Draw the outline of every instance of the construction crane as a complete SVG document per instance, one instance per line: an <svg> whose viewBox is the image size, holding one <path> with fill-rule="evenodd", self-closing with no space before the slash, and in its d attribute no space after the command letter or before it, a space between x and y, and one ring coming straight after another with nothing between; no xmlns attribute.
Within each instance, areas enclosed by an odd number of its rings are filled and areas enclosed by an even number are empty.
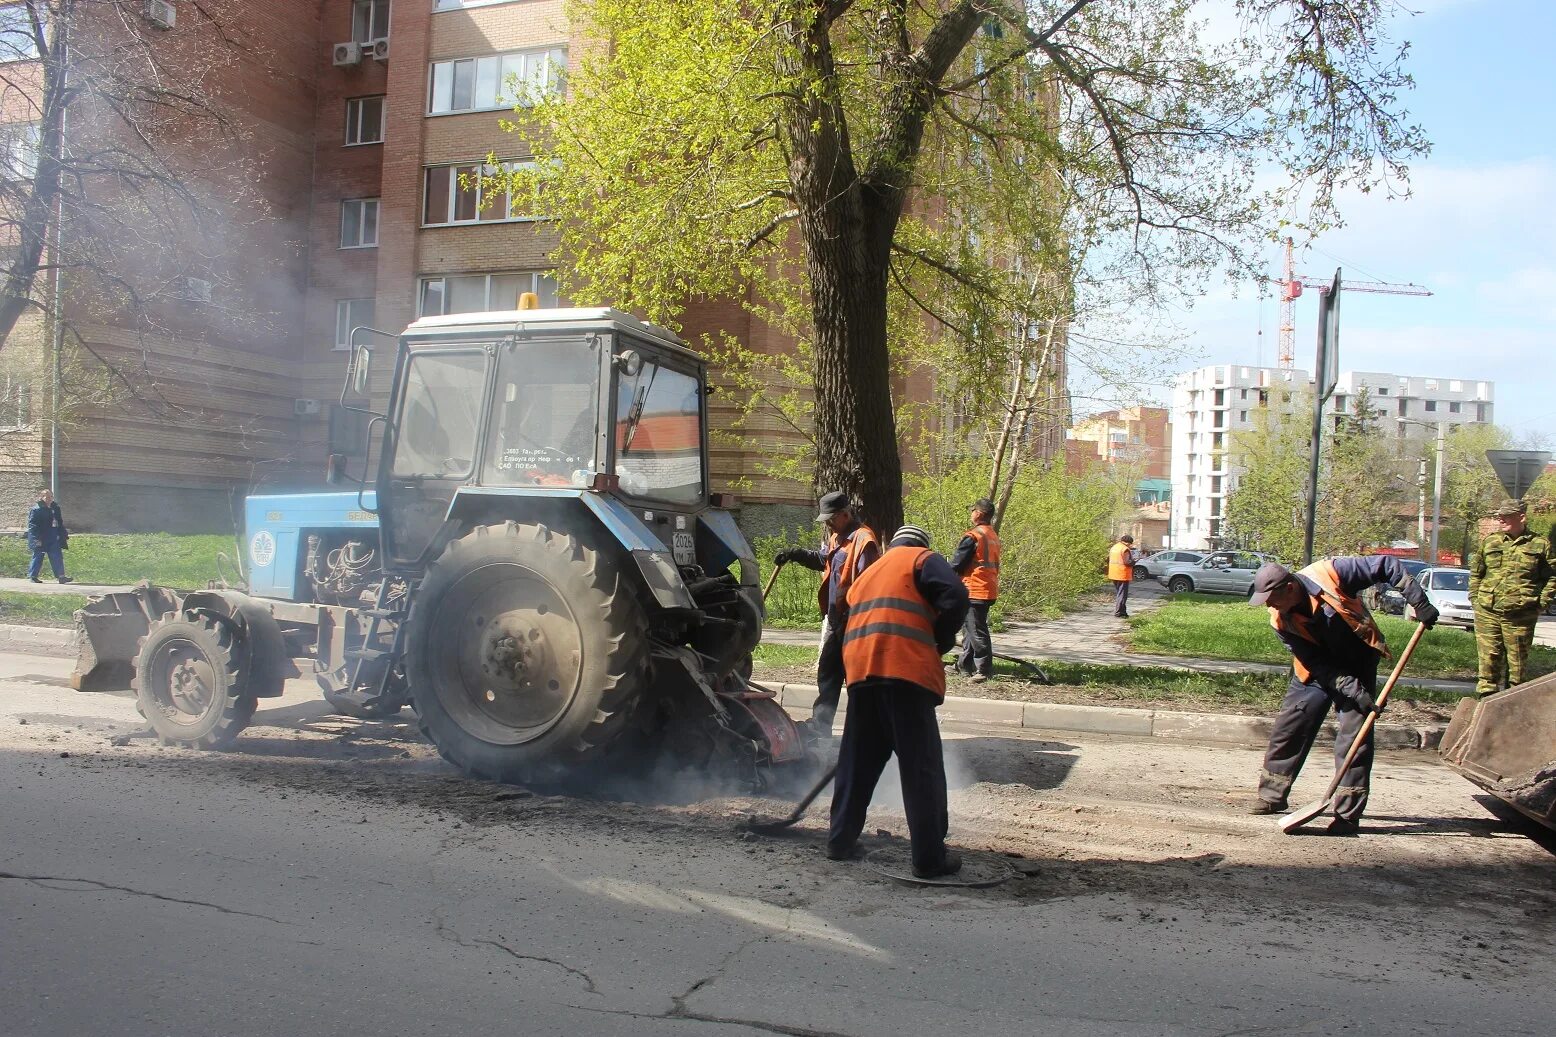
<svg viewBox="0 0 1556 1037"><path fill-rule="evenodd" d="M1299 276L1295 273L1293 258L1293 239L1288 236L1284 242L1284 266L1280 286L1281 301L1278 364L1281 369L1292 369L1294 360L1294 300L1300 297L1304 288L1313 288L1327 293L1331 283ZM1383 282L1367 282L1343 281L1341 290L1382 294L1413 296L1432 296L1431 291L1414 284L1398 284Z"/></svg>

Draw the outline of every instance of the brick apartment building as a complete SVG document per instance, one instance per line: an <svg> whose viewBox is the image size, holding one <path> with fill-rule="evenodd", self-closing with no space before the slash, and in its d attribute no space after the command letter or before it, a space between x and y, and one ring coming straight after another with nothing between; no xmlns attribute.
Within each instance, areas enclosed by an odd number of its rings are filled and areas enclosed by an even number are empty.
<svg viewBox="0 0 1556 1037"><path fill-rule="evenodd" d="M513 108L503 89L513 76L537 89L558 89L581 44L566 26L561 0L214 0L226 33L242 43L201 86L243 125L253 196L227 202L234 220L209 268L177 271L178 246L148 262L163 280L151 304L160 320L131 324L73 309L67 285L64 307L93 351L136 372L155 388L156 401L124 400L82 413L51 454L46 363L25 363L48 355L48 322L33 315L15 331L0 364L19 382L30 377L28 405L0 421L0 523L12 529L55 464L70 524L79 529L225 530L234 494L256 486L292 489L318 485L328 450L360 453L364 430L333 407L344 372L347 329L364 324L394 333L421 314L511 308L524 290L557 299L547 257L556 240L550 225L479 195L460 179L493 154L502 163L528 160L517 137L498 125ZM739 495L749 503L781 506L783 517L808 519L809 487L762 477L757 446L749 440L714 445L715 488L745 479ZM702 303L686 315L688 331L729 331L755 350L781 350L788 344L730 301ZM218 46L190 3L174 0L145 7L146 17L176 18L157 46ZM764 451L784 451L799 435L776 417L747 424ZM727 425L734 406L714 395L714 426ZM928 399L927 379L915 378L907 391Z"/></svg>

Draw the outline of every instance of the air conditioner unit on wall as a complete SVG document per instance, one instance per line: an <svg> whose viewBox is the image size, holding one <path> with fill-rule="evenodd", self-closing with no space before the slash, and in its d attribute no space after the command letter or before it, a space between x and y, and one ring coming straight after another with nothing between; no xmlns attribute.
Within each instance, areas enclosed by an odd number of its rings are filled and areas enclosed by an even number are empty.
<svg viewBox="0 0 1556 1037"><path fill-rule="evenodd" d="M353 41L335 44L333 48L332 62L335 67L348 67L360 64L362 57L362 44Z"/></svg>
<svg viewBox="0 0 1556 1037"><path fill-rule="evenodd" d="M374 60L381 61L386 61L389 55L389 38L379 38L371 43L368 47Z"/></svg>
<svg viewBox="0 0 1556 1037"><path fill-rule="evenodd" d="M170 284L169 295L173 298L189 302L208 304L212 302L213 284L210 280L186 276L177 276Z"/></svg>
<svg viewBox="0 0 1556 1037"><path fill-rule="evenodd" d="M172 29L176 22L176 8L170 0L147 0L145 7L145 17L155 26L165 30Z"/></svg>
<svg viewBox="0 0 1556 1037"><path fill-rule="evenodd" d="M294 399L294 411L297 416L310 416L320 414L320 401L316 399Z"/></svg>

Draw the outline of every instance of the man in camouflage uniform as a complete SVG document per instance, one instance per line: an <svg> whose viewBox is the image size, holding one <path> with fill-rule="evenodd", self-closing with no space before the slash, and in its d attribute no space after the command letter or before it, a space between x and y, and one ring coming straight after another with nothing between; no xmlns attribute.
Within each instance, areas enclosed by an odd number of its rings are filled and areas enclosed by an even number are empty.
<svg viewBox="0 0 1556 1037"><path fill-rule="evenodd" d="M1549 605L1556 590L1556 575L1550 541L1527 530L1524 503L1508 500L1491 512L1501 527L1485 539L1470 563L1469 595L1475 610L1475 628L1478 650L1477 694L1484 695L1524 682L1526 662L1539 614Z"/></svg>

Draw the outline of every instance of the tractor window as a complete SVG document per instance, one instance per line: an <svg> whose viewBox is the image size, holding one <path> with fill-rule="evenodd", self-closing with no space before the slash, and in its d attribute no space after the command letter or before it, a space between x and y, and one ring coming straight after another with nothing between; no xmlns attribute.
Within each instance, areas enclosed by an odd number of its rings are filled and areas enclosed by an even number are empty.
<svg viewBox="0 0 1556 1037"><path fill-rule="evenodd" d="M477 352L440 353L418 353L411 358L404 389L404 403L398 430L392 476L406 478L460 478L468 476L475 453L476 437L485 379L485 355Z"/></svg>
<svg viewBox="0 0 1556 1037"><path fill-rule="evenodd" d="M577 486L573 473L583 470L594 471L599 431L598 377L600 360L597 347L588 340L575 338L549 340L519 340L503 350L483 482L489 485Z"/></svg>
<svg viewBox="0 0 1556 1037"><path fill-rule="evenodd" d="M616 471L622 491L629 495L677 503L697 504L703 497L701 441L701 388L697 377L647 360L635 376L620 375L617 388L615 433Z"/></svg>

